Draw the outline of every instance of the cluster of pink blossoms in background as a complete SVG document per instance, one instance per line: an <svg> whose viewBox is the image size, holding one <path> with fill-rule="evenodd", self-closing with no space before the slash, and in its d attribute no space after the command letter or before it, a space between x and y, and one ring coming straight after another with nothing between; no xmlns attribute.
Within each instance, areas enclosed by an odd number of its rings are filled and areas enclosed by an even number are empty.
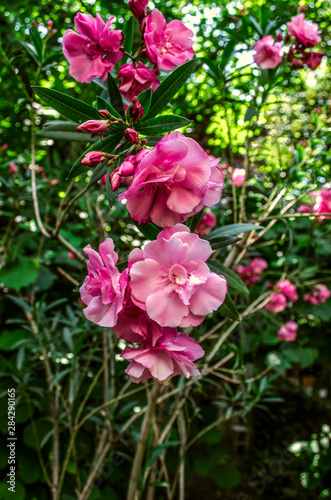
<svg viewBox="0 0 331 500"><path fill-rule="evenodd" d="M242 280L247 286L251 286L257 282L260 278L262 273L268 266L266 260L259 258L254 258L249 264L245 266L239 265L235 267L235 271L236 271Z"/></svg>
<svg viewBox="0 0 331 500"><path fill-rule="evenodd" d="M322 284L318 284L312 289L310 293L304 295L304 300L309 302L314 305L318 305L326 302L327 299L331 296L331 292L326 286Z"/></svg>
<svg viewBox="0 0 331 500"><path fill-rule="evenodd" d="M177 331L178 327L198 326L207 315L216 310L223 302L227 293L227 284L225 278L210 271L206 263L212 251L209 243L190 232L187 226L178 224L162 230L155 241L149 242L143 250L135 249L130 253L128 268L120 274L116 266L118 258L111 239L105 240L99 247L99 254L88 245L84 250L88 256L88 274L80 290L82 301L88 306L83 310L86 318L103 327L112 327L117 336L129 342L140 343L140 347L126 347L121 356L131 362L126 370L134 383L151 377L161 382L177 374L187 377L200 374L193 362L203 356L204 352L198 343L185 334Z"/></svg>
<svg viewBox="0 0 331 500"><path fill-rule="evenodd" d="M299 326L296 322L292 321L288 321L288 322L281 326L279 330L278 331L278 339L282 341L291 342L295 340L297 335L297 331L299 327Z"/></svg>
<svg viewBox="0 0 331 500"><path fill-rule="evenodd" d="M318 221L321 222L325 219L331 218L331 188L322 188L322 190L316 191L312 193L309 193L310 196L315 197L315 203L311 206L306 204L300 205L298 209L298 213L316 213L325 214L330 213L330 216L324 215L317 218Z"/></svg>
<svg viewBox="0 0 331 500"><path fill-rule="evenodd" d="M309 68L313 70L317 68L321 62L324 52L317 52L307 51L307 49L312 48L321 41L320 32L317 24L306 21L304 13L300 13L292 17L291 21L287 24L289 31L284 43L290 42L290 36L295 38L287 53L287 57L292 67L298 68L302 67L306 64ZM258 41L254 47L255 52L254 57L254 62L262 69L276 69L282 62L284 54L284 48L280 43L276 43L274 39L269 34ZM282 41L282 35L278 34L276 38L278 42Z"/></svg>
<svg viewBox="0 0 331 500"><path fill-rule="evenodd" d="M194 57L192 33L180 20L173 20L168 24L160 11L156 8L147 16L147 0L129 0L129 8L141 24L141 34L145 47L138 56L151 62L152 68L148 67L140 61L137 65L133 62L126 63L120 69L117 76L122 80L119 90L129 103L144 90L150 88L154 91L160 83L157 77L161 69L170 71ZM123 41L124 37L122 30L111 30L113 16L105 23L98 13L95 19L91 14L78 13L74 21L77 32L70 29L65 32L63 38L63 52L70 65L69 74L79 82L91 83L95 77L100 77L100 81L104 81L107 76L122 59L124 55Z"/></svg>
<svg viewBox="0 0 331 500"><path fill-rule="evenodd" d="M295 285L291 283L289 279L284 279L286 280L278 281L275 288L279 291L271 295L268 304L264 307L269 311L276 313L283 311L288 305L288 301L294 303L298 298L298 297Z"/></svg>

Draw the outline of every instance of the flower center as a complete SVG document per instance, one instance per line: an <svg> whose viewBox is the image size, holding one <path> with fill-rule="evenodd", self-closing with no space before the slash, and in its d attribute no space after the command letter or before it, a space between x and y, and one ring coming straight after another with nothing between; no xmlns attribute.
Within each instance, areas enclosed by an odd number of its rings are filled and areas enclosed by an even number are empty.
<svg viewBox="0 0 331 500"><path fill-rule="evenodd" d="M175 264L170 268L169 273L169 278L172 282L177 284L182 285L187 281L188 277L187 273L184 267L178 264Z"/></svg>

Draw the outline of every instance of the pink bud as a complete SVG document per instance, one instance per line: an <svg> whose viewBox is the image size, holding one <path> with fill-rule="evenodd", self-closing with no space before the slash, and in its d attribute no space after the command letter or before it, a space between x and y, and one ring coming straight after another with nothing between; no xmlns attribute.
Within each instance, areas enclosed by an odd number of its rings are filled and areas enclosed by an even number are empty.
<svg viewBox="0 0 331 500"><path fill-rule="evenodd" d="M112 191L116 191L121 185L122 184L124 179L122 179L118 172L119 169L118 168L114 170L113 170L110 175L110 180Z"/></svg>
<svg viewBox="0 0 331 500"><path fill-rule="evenodd" d="M322 109L318 108L314 108L315 113L320 114L322 113Z"/></svg>
<svg viewBox="0 0 331 500"><path fill-rule="evenodd" d="M7 149L8 148L8 144L3 144L0 148L1 151L3 151Z"/></svg>
<svg viewBox="0 0 331 500"><path fill-rule="evenodd" d="M137 131L131 128L127 128L124 132L124 136L129 143L138 143L139 141L139 135Z"/></svg>
<svg viewBox="0 0 331 500"><path fill-rule="evenodd" d="M98 180L99 184L105 186L107 181L107 174L105 174L99 181Z"/></svg>
<svg viewBox="0 0 331 500"><path fill-rule="evenodd" d="M308 7L303 5L302 5L298 7L297 11L299 12L303 12L308 10Z"/></svg>
<svg viewBox="0 0 331 500"><path fill-rule="evenodd" d="M133 14L138 20L138 21L142 21L147 14L147 8L148 0L129 0L129 8Z"/></svg>
<svg viewBox="0 0 331 500"><path fill-rule="evenodd" d="M37 21L32 21L32 25L37 28L39 27L39 23L35 22Z"/></svg>
<svg viewBox="0 0 331 500"><path fill-rule="evenodd" d="M16 166L12 161L10 164L9 173L11 174L15 174L18 170Z"/></svg>
<svg viewBox="0 0 331 500"><path fill-rule="evenodd" d="M42 172L41 176L43 179L47 178L47 176L45 172Z"/></svg>
<svg viewBox="0 0 331 500"><path fill-rule="evenodd" d="M98 113L101 119L106 120L107 118L107 120L111 119L111 115L110 112L106 109L105 109L98 110Z"/></svg>
<svg viewBox="0 0 331 500"><path fill-rule="evenodd" d="M302 147L306 148L308 146L308 142L306 141L299 141L299 143Z"/></svg>
<svg viewBox="0 0 331 500"><path fill-rule="evenodd" d="M306 61L307 66L311 69L314 70L319 66L324 55L324 52L310 52L309 55L308 59Z"/></svg>
<svg viewBox="0 0 331 500"><path fill-rule="evenodd" d="M68 252L68 258L73 259L75 259L75 257L73 253L72 252Z"/></svg>
<svg viewBox="0 0 331 500"><path fill-rule="evenodd" d="M277 33L276 37L276 41L278 42L282 41L282 34L281 33Z"/></svg>
<svg viewBox="0 0 331 500"><path fill-rule="evenodd" d="M100 151L91 151L85 155L81 163L88 166L95 166L106 159L107 159L107 155L104 153Z"/></svg>
<svg viewBox="0 0 331 500"><path fill-rule="evenodd" d="M42 167L40 167L36 166L36 172L38 173L43 172L44 168Z"/></svg>
<svg viewBox="0 0 331 500"><path fill-rule="evenodd" d="M118 172L120 176L124 177L128 177L134 174L135 166L131 161L124 161L120 166ZM133 155L132 158L134 158Z"/></svg>
<svg viewBox="0 0 331 500"><path fill-rule="evenodd" d="M100 133L101 133L101 140L103 137L103 135L105 131L109 129L110 125L110 122L106 120L88 120L82 124L77 127L78 132L83 132L92 134L92 138Z"/></svg>
<svg viewBox="0 0 331 500"><path fill-rule="evenodd" d="M50 182L51 185L54 186L58 184L59 182L59 180L57 179L52 179Z"/></svg>
<svg viewBox="0 0 331 500"><path fill-rule="evenodd" d="M245 181L245 173L246 175L245 169L235 168L232 174L232 184L237 187L239 187L243 185Z"/></svg>
<svg viewBox="0 0 331 500"><path fill-rule="evenodd" d="M131 104L130 111L129 113L131 118L135 121L137 121L141 119L144 113L144 110L139 101L137 97L134 97Z"/></svg>
<svg viewBox="0 0 331 500"><path fill-rule="evenodd" d="M53 29L52 32L52 34L56 34L57 33L57 29Z"/></svg>
<svg viewBox="0 0 331 500"><path fill-rule="evenodd" d="M53 21L52 20L48 20L50 21L47 21L47 28L50 30L51 29L53 25Z"/></svg>

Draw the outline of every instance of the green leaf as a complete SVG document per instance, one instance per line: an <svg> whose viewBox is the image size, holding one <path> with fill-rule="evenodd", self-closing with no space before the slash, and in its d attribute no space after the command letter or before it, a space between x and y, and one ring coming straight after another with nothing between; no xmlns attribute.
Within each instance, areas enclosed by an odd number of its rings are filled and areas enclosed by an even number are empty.
<svg viewBox="0 0 331 500"><path fill-rule="evenodd" d="M233 488L239 484L240 480L240 474L237 468L227 462L226 464L222 464L218 465L214 468L213 474L213 478L216 484L221 488L229 489Z"/></svg>
<svg viewBox="0 0 331 500"><path fill-rule="evenodd" d="M114 150L120 141L123 134L117 134L115 135L110 135L92 145L80 156L71 169L68 175L67 179L74 177L79 174L89 169L90 167L86 165L80 164L86 154L91 151L101 151L105 152L110 153Z"/></svg>
<svg viewBox="0 0 331 500"><path fill-rule="evenodd" d="M200 212L191 217L187 220L186 225L191 229L189 230L193 233L198 225L199 222L202 216L202 213Z"/></svg>
<svg viewBox="0 0 331 500"><path fill-rule="evenodd" d="M268 24L268 16L266 6L266 4L263 4L260 8L260 22L262 29L263 33L264 32Z"/></svg>
<svg viewBox="0 0 331 500"><path fill-rule="evenodd" d="M218 85L221 77L220 72L216 61L208 59L209 58L203 57L199 59L201 60L200 61L208 67L207 71L208 75L212 77L215 81Z"/></svg>
<svg viewBox="0 0 331 500"><path fill-rule="evenodd" d="M39 61L38 54L34 46L31 44L17 38L14 40L20 43L27 53L33 60L37 65L39 65Z"/></svg>
<svg viewBox="0 0 331 500"><path fill-rule="evenodd" d="M223 275L226 279L229 286L242 293L248 294L250 293L247 287L244 283L235 272L230 269L217 261L213 259L209 259L207 263L212 272Z"/></svg>
<svg viewBox="0 0 331 500"><path fill-rule="evenodd" d="M107 172L107 161L106 161L99 163L95 168L88 185L89 186L99 181Z"/></svg>
<svg viewBox="0 0 331 500"><path fill-rule="evenodd" d="M142 122L142 123L135 125L136 130L141 134L146 135L155 135L160 134L181 128L190 124L191 121L182 116L176 115L161 115L163 116L158 116Z"/></svg>
<svg viewBox="0 0 331 500"><path fill-rule="evenodd" d="M209 240L213 240L215 238L232 236L254 230L256 231L264 228L254 224L246 223L239 223L237 224L232 224L215 230L208 234L205 239Z"/></svg>
<svg viewBox="0 0 331 500"><path fill-rule="evenodd" d="M107 81L109 97L110 98L110 102L112 106L119 114L124 120L125 118L125 112L121 95L119 91L115 80L109 72L108 74Z"/></svg>
<svg viewBox="0 0 331 500"><path fill-rule="evenodd" d="M95 119L100 119L97 110L92 106L84 102L67 95L54 89L50 89L42 87L33 86L35 93L48 105L52 107L61 114L67 118L75 122L80 124L88 120Z"/></svg>
<svg viewBox="0 0 331 500"><path fill-rule="evenodd" d="M155 447L151 456L148 462L147 466L151 466L157 458L161 455L164 450L170 447L179 446L181 443L181 441L169 441L167 442L162 444Z"/></svg>
<svg viewBox="0 0 331 500"><path fill-rule="evenodd" d="M147 115L150 108L151 103L152 99L152 89L148 88L150 89L147 89L137 96L140 103L144 110L144 115Z"/></svg>
<svg viewBox="0 0 331 500"><path fill-rule="evenodd" d="M68 122L70 121L54 120L46 123L43 129L36 134L39 136L44 137L56 140L61 140L81 142L97 142L98 138L92 138L91 135L83 133L77 131L78 123Z"/></svg>
<svg viewBox="0 0 331 500"><path fill-rule="evenodd" d="M219 313L224 316L234 320L240 322L241 320L235 305L229 293L228 292L223 303L218 310Z"/></svg>
<svg viewBox="0 0 331 500"><path fill-rule="evenodd" d="M18 291L19 290L24 287L26 287L35 282L38 276L39 260L21 257L13 262L7 263L0 271L0 281L7 287L12 288Z"/></svg>
<svg viewBox="0 0 331 500"><path fill-rule="evenodd" d="M40 61L42 61L43 57L43 45L40 33L37 28L33 26L30 32L31 39L37 53Z"/></svg>
<svg viewBox="0 0 331 500"><path fill-rule="evenodd" d="M248 108L245 114L244 121L250 121L254 116L258 116L259 112L259 111L255 109L250 107L251 108Z"/></svg>
<svg viewBox="0 0 331 500"><path fill-rule="evenodd" d="M131 16L127 22L123 30L124 38L124 40L123 45L126 52L130 53L132 52L134 35L134 16Z"/></svg>
<svg viewBox="0 0 331 500"><path fill-rule="evenodd" d="M158 237L157 236L162 229L158 227L155 224L151 223L145 224L141 224L139 225L135 220L131 219L133 223L146 238L150 240L154 240Z"/></svg>
<svg viewBox="0 0 331 500"><path fill-rule="evenodd" d="M237 41L235 38L231 38L225 47L222 53L222 55L220 63L220 67L223 72L225 68L233 54Z"/></svg>
<svg viewBox="0 0 331 500"><path fill-rule="evenodd" d="M9 351L17 349L23 342L24 344L29 337L27 332L23 330L2 330L0 338L0 349L4 351Z"/></svg>
<svg viewBox="0 0 331 500"><path fill-rule="evenodd" d="M251 15L249 15L248 18L250 21L252 25L260 36L263 37L263 31L261 27L255 17Z"/></svg>
<svg viewBox="0 0 331 500"><path fill-rule="evenodd" d="M110 113L112 115L117 118L121 119L121 116L116 109L111 106L106 100L99 96L98 95L97 101L97 105L99 110L102 109L107 109Z"/></svg>
<svg viewBox="0 0 331 500"><path fill-rule="evenodd" d="M222 248L231 244L233 244L241 240L241 238L239 237L218 237L220 238L215 238L211 240L211 246L212 250L219 249L217 248Z"/></svg>
<svg viewBox="0 0 331 500"><path fill-rule="evenodd" d="M150 119L161 113L161 112L176 94L185 83L188 78L195 69L199 63L199 59L194 59L187 62L174 70L161 84L156 90L153 94L152 99L151 106L147 115L143 119L143 120L148 117Z"/></svg>

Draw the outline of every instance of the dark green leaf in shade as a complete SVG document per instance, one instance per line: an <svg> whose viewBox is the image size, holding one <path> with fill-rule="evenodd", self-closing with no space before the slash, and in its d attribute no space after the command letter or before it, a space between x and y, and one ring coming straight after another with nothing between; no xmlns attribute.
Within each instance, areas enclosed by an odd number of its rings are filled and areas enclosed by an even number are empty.
<svg viewBox="0 0 331 500"><path fill-rule="evenodd" d="M207 71L208 75L212 77L215 81L218 84L220 80L221 76L217 62L213 60L211 60L205 57L201 57L203 58L200 58L200 61L207 66Z"/></svg>
<svg viewBox="0 0 331 500"><path fill-rule="evenodd" d="M130 53L132 52L134 35L134 16L131 16L127 22L123 30L124 37L123 46L126 52Z"/></svg>
<svg viewBox="0 0 331 500"><path fill-rule="evenodd" d="M154 135L161 134L181 128L190 124L191 121L181 116L177 115L162 115L145 121L135 125L136 130L143 135Z"/></svg>
<svg viewBox="0 0 331 500"><path fill-rule="evenodd" d="M224 70L230 59L234 51L237 41L235 38L231 38L225 47L222 53L222 55L220 65L221 70L224 71Z"/></svg>
<svg viewBox="0 0 331 500"><path fill-rule="evenodd" d="M241 238L239 237L221 237L217 238L213 238L210 243L211 243L212 250L213 250L225 247L226 246L231 245L241 240Z"/></svg>
<svg viewBox="0 0 331 500"><path fill-rule="evenodd" d="M125 118L125 112L121 95L118 88L115 80L109 72L107 79L107 82L110 102L112 106L119 114L124 120Z"/></svg>
<svg viewBox="0 0 331 500"><path fill-rule="evenodd" d="M250 107L251 108L248 108L245 114L245 116L244 120L247 121L248 121L255 116L258 116L259 112L259 111L255 109Z"/></svg>
<svg viewBox="0 0 331 500"><path fill-rule="evenodd" d="M132 219L131 219L134 224L145 237L150 240L154 240L158 237L157 236L162 229L152 223L142 224L139 225L137 222Z"/></svg>
<svg viewBox="0 0 331 500"><path fill-rule="evenodd" d="M194 59L187 62L174 70L161 84L153 93L151 105L148 114L143 119L152 118L161 113L166 106L177 93L184 84L200 62L199 59Z"/></svg>
<svg viewBox="0 0 331 500"><path fill-rule="evenodd" d="M33 88L36 94L48 105L52 107L61 114L67 118L80 124L88 120L95 119L100 119L97 110L92 106L84 102L58 91L57 90L34 86Z"/></svg>
<svg viewBox="0 0 331 500"><path fill-rule="evenodd" d="M256 231L264 228L261 226L249 223L239 223L237 224L233 224L221 227L215 230L208 234L205 238L209 241L215 238L233 236L242 233L254 230Z"/></svg>
<svg viewBox="0 0 331 500"><path fill-rule="evenodd" d="M240 322L241 320L235 305L229 293L228 292L223 303L219 308L218 311L221 315L227 317L236 321Z"/></svg>
<svg viewBox="0 0 331 500"><path fill-rule="evenodd" d="M42 61L43 57L43 43L40 34L39 30L35 27L33 26L30 32L30 36L33 44L38 55L40 61Z"/></svg>
<svg viewBox="0 0 331 500"><path fill-rule="evenodd" d="M209 259L207 263L211 271L224 276L226 279L229 286L242 293L248 294L250 293L247 287L244 283L235 272L217 261L213 259Z"/></svg>
<svg viewBox="0 0 331 500"><path fill-rule="evenodd" d="M99 96L97 99L97 102L98 110L103 109L107 109L111 115L117 118L121 119L121 116L116 109L111 106L106 100Z"/></svg>
<svg viewBox="0 0 331 500"><path fill-rule="evenodd" d="M37 259L25 258L26 257L21 257L13 262L6 263L4 267L0 271L0 280L6 287L15 289L17 291L24 287L26 287L35 282L38 276L39 262Z"/></svg>
<svg viewBox="0 0 331 500"><path fill-rule="evenodd" d="M83 133L77 131L78 123L74 123L70 121L55 120L46 123L43 129L37 133L37 135L43 137L55 140L62 140L80 142L97 142L98 139L96 137L92 138L91 135Z"/></svg>

